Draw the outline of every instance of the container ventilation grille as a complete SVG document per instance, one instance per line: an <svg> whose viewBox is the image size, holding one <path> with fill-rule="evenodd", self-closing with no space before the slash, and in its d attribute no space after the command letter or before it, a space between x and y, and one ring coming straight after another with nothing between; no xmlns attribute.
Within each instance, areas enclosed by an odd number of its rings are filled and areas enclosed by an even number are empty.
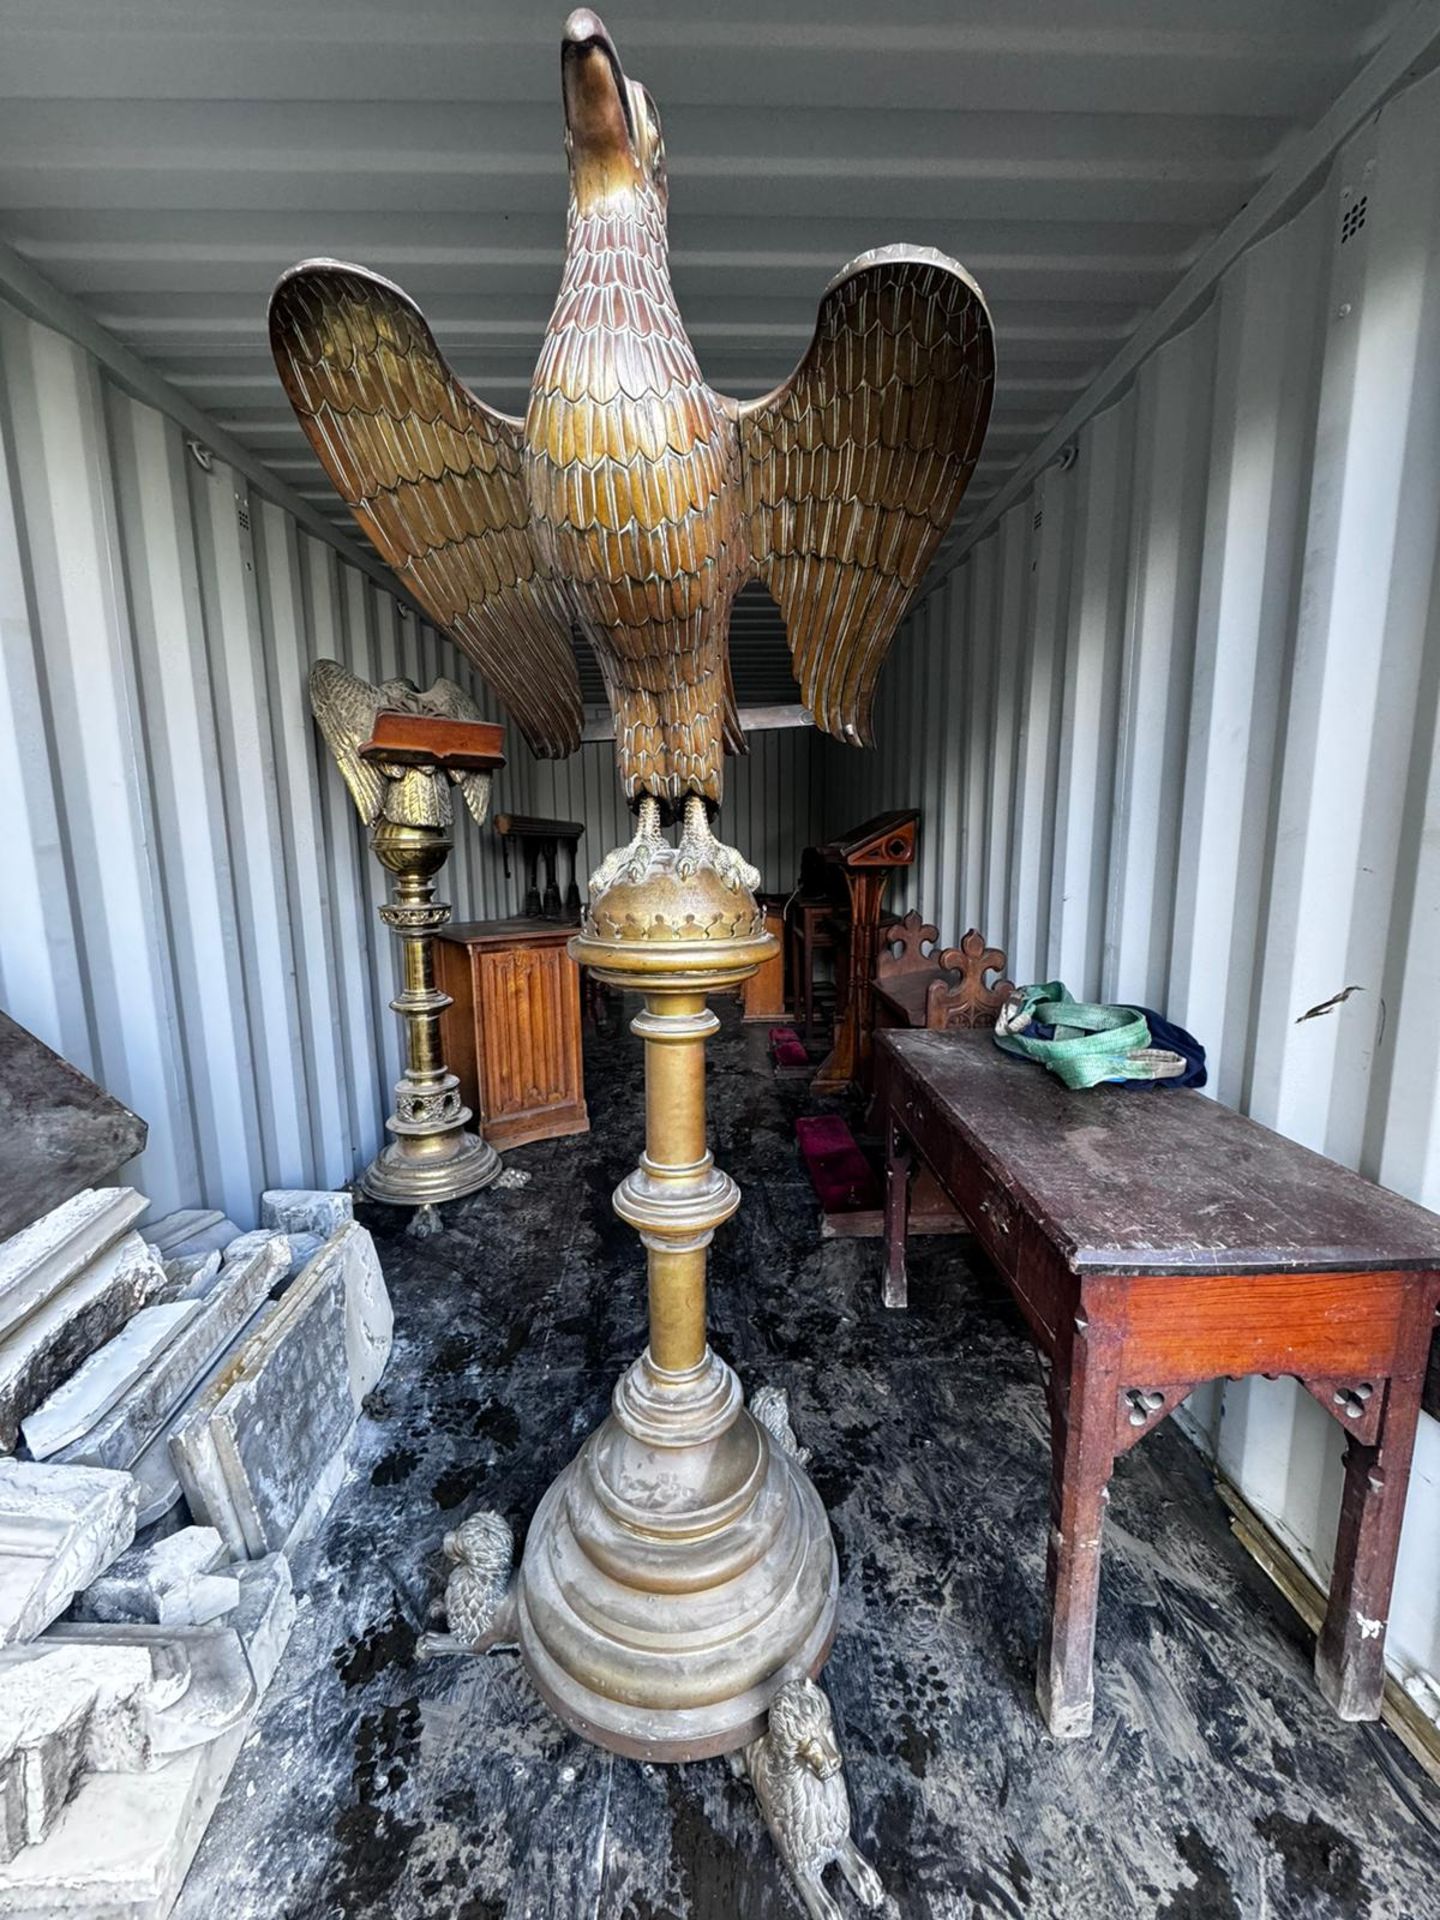
<svg viewBox="0 0 1440 1920"><path fill-rule="evenodd" d="M1365 224L1368 204L1368 195L1361 195L1344 212L1340 226L1340 241L1342 245L1349 241Z"/></svg>
<svg viewBox="0 0 1440 1920"><path fill-rule="evenodd" d="M237 519L240 530L248 534L251 529L251 520L248 505L240 501L237 505Z"/></svg>

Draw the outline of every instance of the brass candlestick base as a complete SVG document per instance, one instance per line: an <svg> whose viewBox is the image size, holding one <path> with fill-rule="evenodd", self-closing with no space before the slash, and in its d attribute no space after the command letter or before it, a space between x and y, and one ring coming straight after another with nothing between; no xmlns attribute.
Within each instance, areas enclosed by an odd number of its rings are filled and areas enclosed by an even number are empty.
<svg viewBox="0 0 1440 1920"><path fill-rule="evenodd" d="M486 1141L465 1129L473 1115L460 1099L458 1079L444 1066L438 1018L452 1000L435 986L432 936L451 919L449 903L434 900L434 881L454 843L444 827L408 825L382 819L371 836L372 851L395 879L392 901L379 910L381 918L402 938L404 989L390 1004L405 1019L406 1069L394 1088L395 1110L385 1123L393 1138L360 1176L359 1186L371 1198L392 1204L421 1207L458 1198L488 1185L501 1171L500 1157Z"/></svg>
<svg viewBox="0 0 1440 1920"><path fill-rule="evenodd" d="M704 1042L719 1026L705 995L745 980L775 949L753 897L680 849L656 846L642 878L620 877L593 899L570 953L606 983L644 993L645 1009L632 1024L646 1047L646 1145L638 1166L615 1192L614 1209L642 1236L649 1262L650 1344L617 1385L610 1415L545 1495L531 1525L514 1595L513 1630L536 1686L561 1719L603 1747L648 1760L681 1761L732 1751L763 1732L770 1705L781 1688L823 1665L834 1631L838 1576L833 1541L819 1497L793 1455L747 1411L734 1371L708 1347L705 1328L706 1252L714 1231L739 1206L739 1188L713 1164L705 1139Z"/></svg>

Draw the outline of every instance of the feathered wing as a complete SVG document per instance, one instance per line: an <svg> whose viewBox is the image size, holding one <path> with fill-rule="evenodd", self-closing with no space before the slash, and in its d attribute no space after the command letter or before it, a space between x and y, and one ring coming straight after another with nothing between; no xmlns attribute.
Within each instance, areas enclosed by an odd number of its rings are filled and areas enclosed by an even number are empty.
<svg viewBox="0 0 1440 1920"><path fill-rule="evenodd" d="M459 720L480 722L486 718L474 699L455 683L441 676L418 699L424 711ZM483 825L487 816L491 792L492 775L487 772L472 771L463 773L451 772L450 779L460 789L466 805L477 825Z"/></svg>
<svg viewBox="0 0 1440 1920"><path fill-rule="evenodd" d="M383 691L363 681L335 661L323 659L314 663L309 676L309 694L313 713L365 826L369 828L381 817L388 780L380 767L360 757L358 748L372 737L375 717L385 703Z"/></svg>
<svg viewBox="0 0 1440 1920"><path fill-rule="evenodd" d="M994 346L988 310L977 286L957 263L932 250L896 246L863 255L844 268L824 293L812 344L789 380L763 399L740 405L738 415L752 568L776 599L785 620L796 678L818 726L839 737L868 744L874 686L894 632L956 510L983 443L993 390Z"/></svg>
<svg viewBox="0 0 1440 1920"><path fill-rule="evenodd" d="M563 755L578 748L583 718L566 602L532 546L523 476L522 423L485 406L452 374L417 306L397 286L362 269L330 261L310 261L283 276L270 304L270 338L280 378L317 456L374 546L435 620L471 657L540 755Z"/></svg>

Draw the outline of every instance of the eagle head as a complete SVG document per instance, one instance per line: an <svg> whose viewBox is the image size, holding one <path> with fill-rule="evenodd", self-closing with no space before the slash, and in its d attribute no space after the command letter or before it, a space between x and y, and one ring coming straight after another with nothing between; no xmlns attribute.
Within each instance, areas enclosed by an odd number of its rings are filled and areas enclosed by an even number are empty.
<svg viewBox="0 0 1440 1920"><path fill-rule="evenodd" d="M665 153L659 114L646 88L626 76L614 43L597 13L581 7L568 16L562 40L562 84L572 199L581 212L592 210L608 199L640 193L666 199Z"/></svg>

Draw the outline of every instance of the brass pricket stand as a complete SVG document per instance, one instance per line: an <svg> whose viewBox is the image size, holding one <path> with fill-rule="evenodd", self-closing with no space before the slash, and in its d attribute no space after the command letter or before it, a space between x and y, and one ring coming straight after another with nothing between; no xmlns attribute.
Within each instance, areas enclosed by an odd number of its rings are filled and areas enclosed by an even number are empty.
<svg viewBox="0 0 1440 1920"><path fill-rule="evenodd" d="M606 1749L653 1761L682 1761L729 1752L758 1737L781 1687L820 1670L833 1638L837 1598L837 1558L820 1498L787 1446L751 1416L735 1373L707 1344L705 1299L707 1250L715 1230L739 1206L739 1190L705 1146L704 1042L719 1026L706 994L737 985L774 953L751 893L664 846L655 848L643 879L620 878L592 900L570 953L608 984L644 994L645 1008L633 1021L646 1055L646 1145L638 1166L616 1189L614 1210L642 1236L649 1271L649 1344L615 1388L611 1413L545 1495L530 1527L515 1591L512 1630L538 1690L561 1719Z"/></svg>
<svg viewBox="0 0 1440 1920"><path fill-rule="evenodd" d="M444 827L413 826L382 819L371 835L371 850L394 879L391 902L379 909L380 918L401 938L403 989L389 1004L405 1022L405 1071L394 1087L394 1110L385 1123L392 1138L360 1176L359 1185L370 1198L392 1204L423 1208L477 1191L494 1180L502 1168L498 1153L482 1137L465 1129L473 1114L461 1101L458 1078L443 1063L439 1015L453 1002L435 985L434 934L452 918L449 903L435 900L435 880L454 844Z"/></svg>

